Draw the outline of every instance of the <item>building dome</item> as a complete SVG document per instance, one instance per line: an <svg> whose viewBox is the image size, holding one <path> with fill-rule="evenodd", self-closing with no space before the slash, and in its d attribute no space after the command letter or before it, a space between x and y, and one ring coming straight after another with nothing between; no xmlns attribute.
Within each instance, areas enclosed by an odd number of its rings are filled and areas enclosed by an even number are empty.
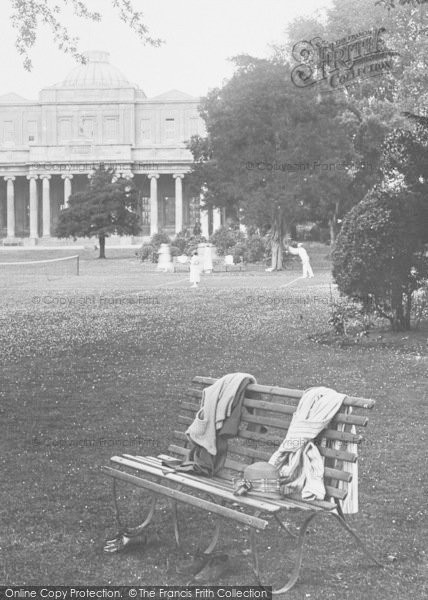
<svg viewBox="0 0 428 600"><path fill-rule="evenodd" d="M137 87L129 82L119 69L110 64L109 59L109 53L102 51L89 51L82 54L86 57L87 62L76 67L72 70L58 87L64 88L81 89L95 88L100 89L128 88Z"/></svg>

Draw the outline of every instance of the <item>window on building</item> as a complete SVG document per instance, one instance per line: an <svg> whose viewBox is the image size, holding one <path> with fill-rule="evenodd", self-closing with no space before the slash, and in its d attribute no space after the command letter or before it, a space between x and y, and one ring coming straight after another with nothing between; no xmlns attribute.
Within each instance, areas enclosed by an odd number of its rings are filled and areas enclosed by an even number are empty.
<svg viewBox="0 0 428 600"><path fill-rule="evenodd" d="M165 138L168 139L174 139L176 136L176 123L174 118L166 118L165 121Z"/></svg>
<svg viewBox="0 0 428 600"><path fill-rule="evenodd" d="M104 122L104 126L103 137L105 141L118 141L118 117L105 117Z"/></svg>
<svg viewBox="0 0 428 600"><path fill-rule="evenodd" d="M14 139L15 133L14 122L12 121L4 121L3 124L3 139L4 143L12 144L15 140Z"/></svg>
<svg viewBox="0 0 428 600"><path fill-rule="evenodd" d="M28 132L28 141L33 142L37 141L37 121L28 121L28 126L27 124Z"/></svg>
<svg viewBox="0 0 428 600"><path fill-rule="evenodd" d="M140 129L141 133L141 140L144 142L148 142L152 140L151 122L151 118L142 118L141 121Z"/></svg>
<svg viewBox="0 0 428 600"><path fill-rule="evenodd" d="M79 128L79 136L89 139L93 139L95 135L95 120L92 118L82 117L80 121Z"/></svg>
<svg viewBox="0 0 428 600"><path fill-rule="evenodd" d="M143 196L142 198L141 196L141 224L144 225L150 225L150 197L147 197Z"/></svg>
<svg viewBox="0 0 428 600"><path fill-rule="evenodd" d="M59 120L59 125L58 129L59 133L59 139L61 142L65 142L70 140L72 136L72 126L71 119L69 119L63 118Z"/></svg>

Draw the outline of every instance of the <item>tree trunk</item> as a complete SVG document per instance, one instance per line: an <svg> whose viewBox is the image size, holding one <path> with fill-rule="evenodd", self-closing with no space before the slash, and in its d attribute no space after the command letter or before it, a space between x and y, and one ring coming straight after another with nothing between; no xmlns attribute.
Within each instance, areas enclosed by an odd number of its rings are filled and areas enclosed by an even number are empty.
<svg viewBox="0 0 428 600"><path fill-rule="evenodd" d="M272 270L282 270L283 266L282 265L282 244L279 240L272 239L271 248L272 255L271 260L271 266Z"/></svg>
<svg viewBox="0 0 428 600"><path fill-rule="evenodd" d="M410 330L411 328L411 319L412 297L412 291L413 290L409 289L406 292L406 303L405 308L406 308L404 316L404 322L405 330Z"/></svg>
<svg viewBox="0 0 428 600"><path fill-rule="evenodd" d="M395 331L402 331L406 330L406 325L404 315L403 306L403 302L401 286L399 285L394 289L392 290L391 305L392 313L392 317L391 321L392 325L392 329Z"/></svg>
<svg viewBox="0 0 428 600"><path fill-rule="evenodd" d="M279 206L278 210L273 220L272 227L271 250L271 268L278 271L283 269L283 237L284 229L282 219L282 212Z"/></svg>
<svg viewBox="0 0 428 600"><path fill-rule="evenodd" d="M105 253L105 236L99 236L99 256L100 260L101 258L105 259L106 258Z"/></svg>

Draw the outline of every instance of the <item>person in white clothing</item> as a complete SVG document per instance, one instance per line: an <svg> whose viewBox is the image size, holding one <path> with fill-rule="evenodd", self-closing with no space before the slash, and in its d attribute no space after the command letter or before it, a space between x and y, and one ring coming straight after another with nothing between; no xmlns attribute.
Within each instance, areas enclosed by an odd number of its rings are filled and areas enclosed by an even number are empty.
<svg viewBox="0 0 428 600"><path fill-rule="evenodd" d="M193 285L190 287L198 287L198 283L200 282L200 268L199 259L197 251L194 251L194 252L190 261L190 281Z"/></svg>
<svg viewBox="0 0 428 600"><path fill-rule="evenodd" d="M299 256L301 260L302 264L302 271L303 269L302 278L310 278L314 277L314 275L310 263L309 256L306 250L300 242L296 247L289 246L287 249L291 254Z"/></svg>

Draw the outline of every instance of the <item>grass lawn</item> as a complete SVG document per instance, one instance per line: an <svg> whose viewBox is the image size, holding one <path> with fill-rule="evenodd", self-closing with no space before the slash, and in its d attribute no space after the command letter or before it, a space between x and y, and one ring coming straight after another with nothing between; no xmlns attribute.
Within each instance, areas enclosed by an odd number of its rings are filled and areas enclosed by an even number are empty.
<svg viewBox="0 0 428 600"><path fill-rule="evenodd" d="M157 454L166 450L179 413L179 402L193 374L219 376L232 371L249 371L262 383L300 387L324 384L351 394L375 398L377 403L370 420L360 458L360 513L352 521L389 566L383 570L373 566L341 529L327 519L310 529L300 581L287 597L319 599L421 600L428 596L427 517L427 358L426 329L402 341L344 348L314 343L308 336L328 329L330 278L327 271L319 271L313 280L299 280L299 266L280 274L254 273L221 274L204 277L199 290L190 289L186 276L143 272L133 256L119 253L108 261L96 261L92 253L82 257L82 276L18 278L1 271L0 350L2 368L0 436L2 466L0 552L0 584L101 585L186 584L186 579L175 571L182 559L173 548L172 524L165 501L159 501L160 509L146 547L137 547L121 555L103 555L103 540L115 532L110 483L98 470L115 453ZM218 548L230 554L231 567L221 584L252 584L247 529L226 522ZM293 540L284 538L282 546L274 528L269 535L262 534L260 542L266 546L265 567L269 579L277 582L281 568L286 574L292 564ZM203 538L210 524L204 514L182 508L189 531L189 545ZM131 518L137 519L137 501L145 496L126 490L122 506L129 506ZM16 260L25 260L19 252L6 254ZM40 252L31 258L41 260Z"/></svg>

